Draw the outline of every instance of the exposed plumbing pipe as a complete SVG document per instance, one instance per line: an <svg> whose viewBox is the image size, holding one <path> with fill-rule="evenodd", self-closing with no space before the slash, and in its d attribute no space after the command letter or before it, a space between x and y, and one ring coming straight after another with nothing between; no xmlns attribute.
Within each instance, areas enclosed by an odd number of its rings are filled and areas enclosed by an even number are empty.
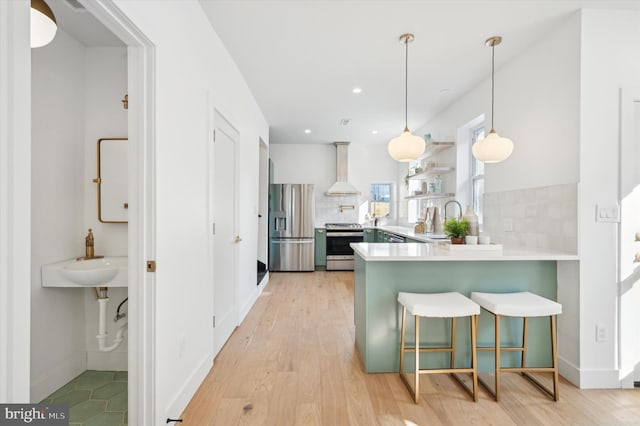
<svg viewBox="0 0 640 426"><path fill-rule="evenodd" d="M123 335L128 325L128 320L125 320L118 330L115 337L112 345L106 346L107 333L106 328L106 321L107 309L109 298L106 297L98 299L99 307L99 333L96 337L98 341L100 351L105 352L109 352L115 350L121 344L124 339Z"/></svg>

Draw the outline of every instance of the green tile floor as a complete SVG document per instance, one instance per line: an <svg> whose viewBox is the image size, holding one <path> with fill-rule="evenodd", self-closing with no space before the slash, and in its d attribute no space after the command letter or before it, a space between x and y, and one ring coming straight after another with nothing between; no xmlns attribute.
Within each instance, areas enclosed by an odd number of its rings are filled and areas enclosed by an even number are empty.
<svg viewBox="0 0 640 426"><path fill-rule="evenodd" d="M51 403L70 404L70 426L116 426L127 425L128 418L127 403L127 391L128 373L124 371L96 371L90 370L84 372L43 400L42 403Z"/></svg>

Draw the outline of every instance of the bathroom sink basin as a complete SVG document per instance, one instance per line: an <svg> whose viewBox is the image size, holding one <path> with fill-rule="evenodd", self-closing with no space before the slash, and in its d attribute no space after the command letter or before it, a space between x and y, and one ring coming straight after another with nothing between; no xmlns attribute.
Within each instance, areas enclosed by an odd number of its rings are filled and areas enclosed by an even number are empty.
<svg viewBox="0 0 640 426"><path fill-rule="evenodd" d="M62 275L77 284L89 286L94 286L105 285L114 278L118 271L110 259L101 258L99 259L93 259L79 260L64 266L61 271Z"/></svg>
<svg viewBox="0 0 640 426"><path fill-rule="evenodd" d="M90 259L70 260L42 266L42 285L45 287L127 287L127 274L128 261L127 257L119 257L110 257Z"/></svg>

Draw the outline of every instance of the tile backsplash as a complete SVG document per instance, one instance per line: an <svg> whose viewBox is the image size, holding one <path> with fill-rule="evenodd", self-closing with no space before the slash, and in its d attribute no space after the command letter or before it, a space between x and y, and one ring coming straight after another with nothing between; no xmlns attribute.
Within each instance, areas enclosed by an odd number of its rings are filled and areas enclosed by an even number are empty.
<svg viewBox="0 0 640 426"><path fill-rule="evenodd" d="M323 194L316 194L315 217L315 223L316 227L323 227L325 223L358 223L360 215L361 203L360 197L356 195L340 196L327 196Z"/></svg>
<svg viewBox="0 0 640 426"><path fill-rule="evenodd" d="M506 245L557 250L573 253L577 253L577 184L559 185L493 193L485 193L483 201L484 221L484 233L491 236L492 241ZM510 227L513 231L504 231Z"/></svg>

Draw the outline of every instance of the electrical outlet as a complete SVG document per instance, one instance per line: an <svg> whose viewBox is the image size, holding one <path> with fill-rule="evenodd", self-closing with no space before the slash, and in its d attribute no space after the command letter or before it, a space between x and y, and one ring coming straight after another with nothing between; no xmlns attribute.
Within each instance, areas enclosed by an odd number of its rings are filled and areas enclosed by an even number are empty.
<svg viewBox="0 0 640 426"><path fill-rule="evenodd" d="M597 324L596 327L596 341L601 342L603 342L607 340L607 336L606 329L604 326Z"/></svg>
<svg viewBox="0 0 640 426"><path fill-rule="evenodd" d="M513 220L509 218L505 218L507 219L503 219L503 230L506 232L512 232L513 230Z"/></svg>

